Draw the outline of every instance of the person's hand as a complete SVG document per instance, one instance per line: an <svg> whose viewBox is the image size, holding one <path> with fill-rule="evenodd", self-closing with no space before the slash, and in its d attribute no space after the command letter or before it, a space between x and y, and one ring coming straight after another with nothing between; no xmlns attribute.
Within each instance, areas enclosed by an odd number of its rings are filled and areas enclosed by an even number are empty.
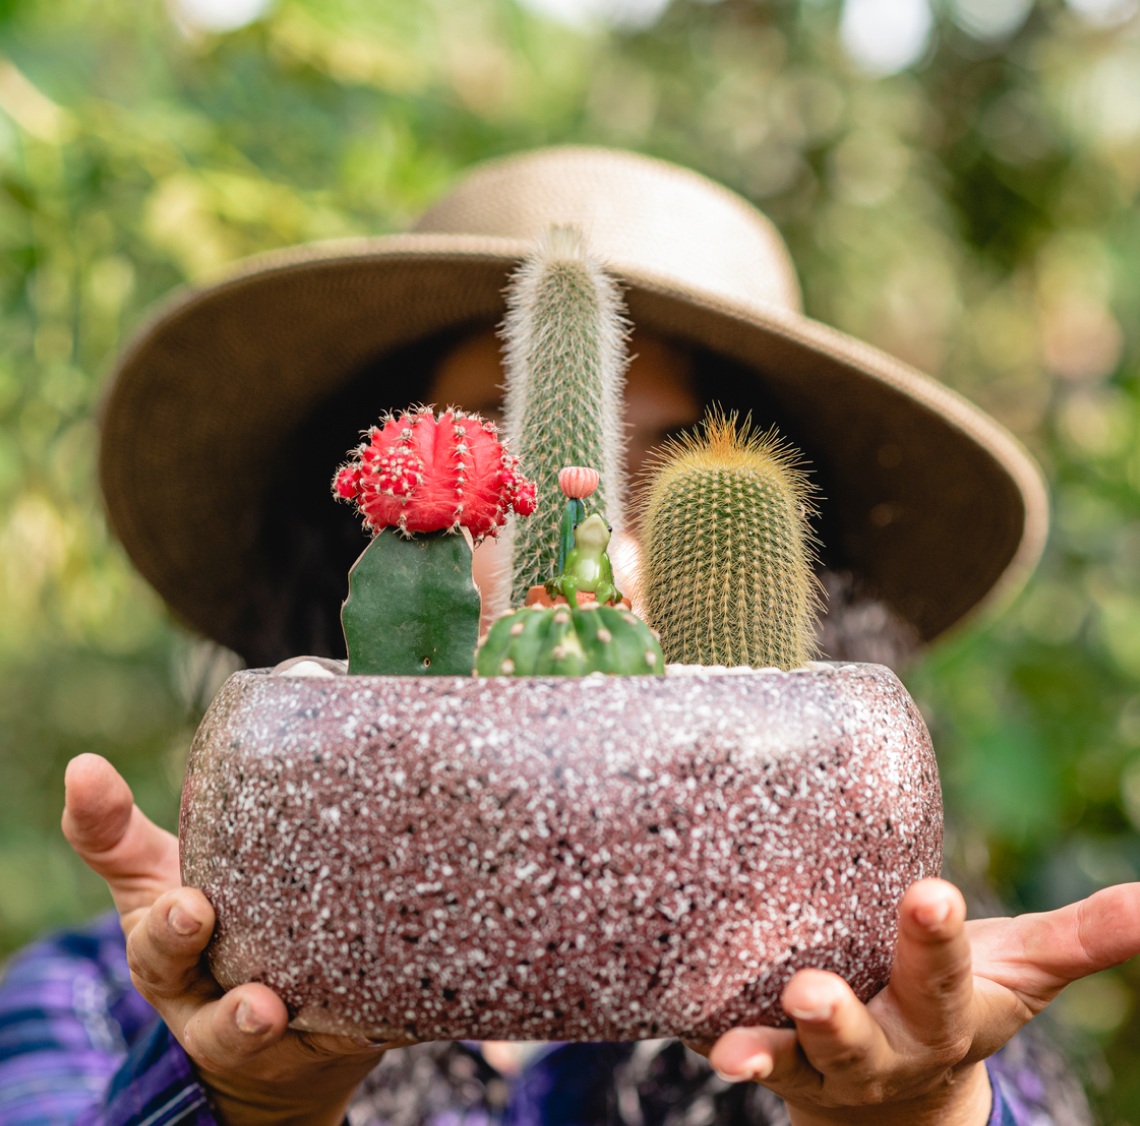
<svg viewBox="0 0 1140 1126"><path fill-rule="evenodd" d="M339 1126L354 1088L376 1063L384 1047L344 1037L289 1032L285 1004L266 986L250 982L225 994L200 959L215 924L212 908L200 891L180 886L177 838L152 824L134 804L129 786L106 760L92 753L73 758L66 771L66 805L62 823L65 836L82 859L108 882L126 935L128 960L134 985L160 1015L193 1061L215 1109L229 1126L277 1126L281 1124Z"/></svg>
<svg viewBox="0 0 1140 1126"><path fill-rule="evenodd" d="M757 1080L785 1099L794 1126L840 1123L985 1126L992 1098L981 1061L998 1049L1074 980L1125 961L1140 952L1140 883L1108 888L1079 903L1048 913L965 922L966 905L954 885L930 878L912 886L901 903L898 953L889 985L864 1007L840 976L817 970L800 970L787 985L780 1001L796 1025L794 1031L764 1027L732 1029L704 1051L717 1072L734 1081Z"/></svg>

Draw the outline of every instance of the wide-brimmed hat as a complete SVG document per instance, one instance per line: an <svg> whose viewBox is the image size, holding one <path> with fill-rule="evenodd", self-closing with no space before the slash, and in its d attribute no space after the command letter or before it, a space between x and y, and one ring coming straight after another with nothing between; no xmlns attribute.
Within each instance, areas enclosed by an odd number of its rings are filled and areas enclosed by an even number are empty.
<svg viewBox="0 0 1140 1126"><path fill-rule="evenodd" d="M1008 432L952 390L880 350L803 315L798 281L787 249L773 224L741 197L690 170L623 151L557 146L476 167L408 233L314 244L252 257L211 288L180 291L140 330L118 365L103 415L101 481L110 522L135 564L176 613L207 636L231 645L262 567L263 542L250 532L285 459L289 435L383 354L463 325L495 322L504 313L504 286L517 263L552 224L575 224L621 282L634 325L733 361L755 378L757 398L818 465L828 518L826 556L853 571L928 641L985 603L1019 588L1040 555L1047 529L1047 496L1037 464Z"/></svg>

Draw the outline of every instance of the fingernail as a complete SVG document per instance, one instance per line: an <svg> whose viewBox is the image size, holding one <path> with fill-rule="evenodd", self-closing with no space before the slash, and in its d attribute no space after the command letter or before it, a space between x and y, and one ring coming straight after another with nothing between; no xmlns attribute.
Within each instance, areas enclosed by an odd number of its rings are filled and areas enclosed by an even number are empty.
<svg viewBox="0 0 1140 1126"><path fill-rule="evenodd" d="M175 933L184 936L188 936L197 932L201 927L202 923L184 910L179 903L175 901L168 914L168 924Z"/></svg>
<svg viewBox="0 0 1140 1126"><path fill-rule="evenodd" d="M739 1071L729 1073L717 1069L716 1074L724 1081L735 1084L757 1079L764 1079L770 1076L774 1066L772 1057L765 1053L758 1053L744 1062L740 1067Z"/></svg>
<svg viewBox="0 0 1140 1126"><path fill-rule="evenodd" d="M946 899L934 903L922 904L915 908L914 915L917 921L922 925L928 927L935 927L946 921L951 911L951 903Z"/></svg>
<svg viewBox="0 0 1140 1126"><path fill-rule="evenodd" d="M358 1035L352 1037L353 1042L359 1047L367 1049L386 1050L392 1042L389 1038L376 1038Z"/></svg>
<svg viewBox="0 0 1140 1126"><path fill-rule="evenodd" d="M785 1006L785 1010L793 1019L807 1021L821 1021L829 1019L832 1015L835 1007L833 1003L827 1002L812 1008L795 1008Z"/></svg>
<svg viewBox="0 0 1140 1126"><path fill-rule="evenodd" d="M247 1000L241 999L235 1014L235 1021L238 1028L242 1033L255 1034L263 1032L269 1027L268 1023L258 1017Z"/></svg>

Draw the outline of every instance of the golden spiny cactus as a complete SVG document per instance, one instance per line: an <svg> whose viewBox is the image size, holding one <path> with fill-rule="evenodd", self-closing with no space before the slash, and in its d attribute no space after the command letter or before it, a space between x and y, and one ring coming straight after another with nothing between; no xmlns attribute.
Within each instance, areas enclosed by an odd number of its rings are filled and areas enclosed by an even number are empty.
<svg viewBox="0 0 1140 1126"><path fill-rule="evenodd" d="M800 666L814 654L815 619L819 606L818 584L813 575L813 541L808 524L810 487L793 451L774 434L754 432L748 419L738 426L737 416L712 411L697 433L668 443L655 461L655 472L642 501L644 617L659 632L666 661L690 664L792 668Z"/></svg>

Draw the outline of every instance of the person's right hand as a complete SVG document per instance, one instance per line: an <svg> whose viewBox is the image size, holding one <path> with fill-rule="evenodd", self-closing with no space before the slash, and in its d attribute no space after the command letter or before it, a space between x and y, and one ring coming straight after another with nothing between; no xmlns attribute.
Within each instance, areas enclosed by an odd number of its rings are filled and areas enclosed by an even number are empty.
<svg viewBox="0 0 1140 1126"><path fill-rule="evenodd" d="M817 969L801 969L786 984L780 1000L795 1028L743 1027L728 1031L713 1044L693 1044L726 1079L761 1082L785 1100L793 1126L832 1126L865 1123L875 1126L981 1126L991 1120L991 1090L982 1063L1052 1001L1070 983L1140 955L1140 881L1106 888L1082 901L1046 913L966 921L966 903L956 887L936 878L914 883L900 902L898 946L889 984L865 1005L839 975Z"/></svg>
<svg viewBox="0 0 1140 1126"><path fill-rule="evenodd" d="M214 925L214 911L199 890L180 886L177 838L150 822L134 804L129 786L106 760L92 753L73 758L65 773L66 803L62 823L64 834L79 856L109 884L127 939L127 955L134 986L157 1011L192 1060L215 1109L228 1126L339 1126L356 1084L376 1065L381 1051L395 1044L377 1045L347 1037L299 1033L287 1029L288 1016L282 1000L263 984L249 983L224 993L201 960Z"/></svg>

